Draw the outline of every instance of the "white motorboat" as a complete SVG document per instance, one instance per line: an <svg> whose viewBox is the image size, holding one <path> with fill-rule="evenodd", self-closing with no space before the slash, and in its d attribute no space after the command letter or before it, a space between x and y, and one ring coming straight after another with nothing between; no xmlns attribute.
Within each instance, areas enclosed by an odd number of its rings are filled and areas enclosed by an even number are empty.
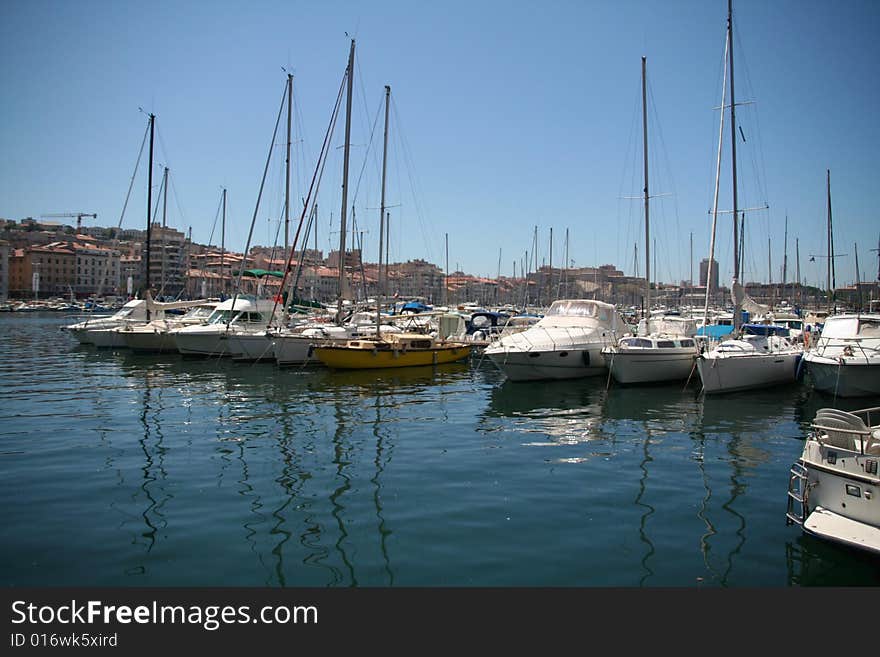
<svg viewBox="0 0 880 657"><path fill-rule="evenodd" d="M94 344L91 333L96 330L115 328L122 325L126 319L130 319L146 321L146 301L142 299L134 299L129 301L118 311L112 315L87 319L61 328L72 335L82 344Z"/></svg>
<svg viewBox="0 0 880 657"><path fill-rule="evenodd" d="M819 409L811 425L801 456L791 469L788 493L787 524L797 524L807 533L819 538L880 554L880 478L878 471L880 456L880 407L848 412L827 408Z"/></svg>
<svg viewBox="0 0 880 657"><path fill-rule="evenodd" d="M865 314L841 314L827 317L820 335L804 355L805 366L815 389L841 397L852 397L880 395L880 313Z"/></svg>
<svg viewBox="0 0 880 657"><path fill-rule="evenodd" d="M686 320L681 327L671 326L672 331L658 331L621 338L617 344L603 349L602 352L611 375L616 382L623 384L652 383L687 379L693 371L695 360L699 353L697 343L693 337L696 327L694 320ZM654 323L653 319L647 322L648 326Z"/></svg>
<svg viewBox="0 0 880 657"><path fill-rule="evenodd" d="M118 337L121 337L125 345L133 351L159 353L179 353L173 332L183 327L204 324L208 319L218 303L212 302L199 301L197 305L192 307L184 314L179 316L167 315L161 319L153 320L145 324L127 324L117 329Z"/></svg>
<svg viewBox="0 0 880 657"><path fill-rule="evenodd" d="M230 352L228 342L229 333L240 327L248 326L265 330L269 323L271 314L276 305L273 300L258 300L251 297L238 296L218 304L205 324L185 327L173 332L178 351L185 355L212 356L228 356Z"/></svg>
<svg viewBox="0 0 880 657"><path fill-rule="evenodd" d="M697 366L705 394L732 392L758 388L779 384L794 383L797 379L799 362L803 354L803 346L788 337L788 329L770 325L745 324L743 328L743 333L739 338L725 340L713 349L700 354L697 359Z"/></svg>
<svg viewBox="0 0 880 657"><path fill-rule="evenodd" d="M163 320L166 316L166 311L187 308L204 303L204 300L171 302L158 302L153 300L148 293L146 299L135 299L128 302L113 316L86 320L63 328L70 333L82 344L91 344L97 347L104 347L125 348L127 345L120 333L121 328L142 326L153 320Z"/></svg>
<svg viewBox="0 0 880 657"><path fill-rule="evenodd" d="M483 353L512 381L523 381L549 379L568 379L599 375L607 370L601 349L616 343L619 337L629 331L628 326L613 305L590 299L555 300L541 320L527 330L502 337L488 346Z"/></svg>

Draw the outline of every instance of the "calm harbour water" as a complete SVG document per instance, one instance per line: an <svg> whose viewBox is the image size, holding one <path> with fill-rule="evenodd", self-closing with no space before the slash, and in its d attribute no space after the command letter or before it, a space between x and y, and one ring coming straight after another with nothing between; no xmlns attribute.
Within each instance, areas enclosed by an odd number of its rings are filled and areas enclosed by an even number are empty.
<svg viewBox="0 0 880 657"><path fill-rule="evenodd" d="M851 408L880 405L880 400L833 401L805 387L702 398L697 385L606 389L606 377L554 383L509 383L489 362L381 371L280 370L274 365L114 352L79 346L58 328L71 320L52 314L2 313L0 327L0 493L2 500L0 583L5 586L469 586L762 587L880 585L880 560L808 537L784 522L789 468L801 452L805 428L820 406Z"/></svg>

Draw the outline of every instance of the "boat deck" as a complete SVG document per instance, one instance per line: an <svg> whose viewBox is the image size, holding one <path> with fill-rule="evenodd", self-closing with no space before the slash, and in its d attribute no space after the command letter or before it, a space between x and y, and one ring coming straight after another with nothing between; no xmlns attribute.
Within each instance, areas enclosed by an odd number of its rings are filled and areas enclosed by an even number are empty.
<svg viewBox="0 0 880 657"><path fill-rule="evenodd" d="M844 517L818 505L805 521L803 526L806 531L821 538L845 544L857 548L869 550L880 555L880 528L870 526Z"/></svg>

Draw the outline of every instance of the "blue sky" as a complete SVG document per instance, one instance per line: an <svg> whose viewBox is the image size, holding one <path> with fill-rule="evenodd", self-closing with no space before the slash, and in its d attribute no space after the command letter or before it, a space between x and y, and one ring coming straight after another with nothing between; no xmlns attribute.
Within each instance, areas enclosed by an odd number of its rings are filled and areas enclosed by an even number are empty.
<svg viewBox="0 0 880 657"><path fill-rule="evenodd" d="M644 54L648 70L651 225L659 280L676 281L690 277L692 233L694 268L708 253L717 141L727 3L722 0L492 2L172 2L7 0L0 5L0 80L4 99L0 134L0 217L15 219L69 211L97 212L99 225L117 226L147 120L139 108L157 115L155 186L168 165L172 182L167 221L202 242L220 243L215 220L222 186L228 188L227 248L244 248L285 82L284 66L295 74L294 196L304 195L345 67L351 34L357 42L350 181L367 260L377 260L381 127L368 144L386 83L393 86L387 198L391 214L393 260L423 258L444 266L447 233L450 268L495 277L519 271L538 227L537 264L549 263L552 227L554 266L563 263L565 229L569 231L568 257L577 266L613 264L632 275L637 244L639 273L644 274L643 209L638 197L642 186L640 66ZM785 216L788 220L788 281L795 277L795 238L799 241L802 279L824 286L826 258L808 258L826 253L826 168L831 170L835 248L838 285L855 279L854 248L866 279L876 279L880 218L870 194L880 177L877 74L880 3L869 0L818 1L740 0L734 3L736 92L738 107L740 207L771 206L746 215L745 280L781 280ZM339 121L319 198L318 247L338 248L343 131ZM283 201L283 133L276 142L252 243L273 244ZM146 171L141 165L122 226L141 227L146 223ZM732 275L730 214L720 216L716 254L723 281ZM725 135L719 207L731 209L729 135Z"/></svg>

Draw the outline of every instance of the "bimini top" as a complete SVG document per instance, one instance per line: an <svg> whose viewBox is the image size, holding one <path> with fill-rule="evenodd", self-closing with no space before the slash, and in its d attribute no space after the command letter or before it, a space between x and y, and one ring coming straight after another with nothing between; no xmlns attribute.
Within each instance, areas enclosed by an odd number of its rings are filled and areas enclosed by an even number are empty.
<svg viewBox="0 0 880 657"><path fill-rule="evenodd" d="M410 301L403 305L401 312L404 313L419 313L426 312L432 310L432 307L417 301Z"/></svg>
<svg viewBox="0 0 880 657"><path fill-rule="evenodd" d="M762 336L776 335L784 337L788 337L790 333L788 327L766 324L753 324L749 323L742 326L742 330L744 334L753 335L764 335Z"/></svg>

